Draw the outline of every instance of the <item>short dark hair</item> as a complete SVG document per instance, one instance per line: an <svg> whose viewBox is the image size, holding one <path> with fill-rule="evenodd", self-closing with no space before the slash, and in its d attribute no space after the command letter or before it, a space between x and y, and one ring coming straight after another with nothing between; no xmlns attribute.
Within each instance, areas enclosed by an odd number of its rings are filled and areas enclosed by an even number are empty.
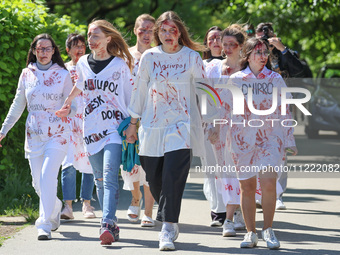
<svg viewBox="0 0 340 255"><path fill-rule="evenodd" d="M262 32L264 27L268 27L269 30L273 33L274 33L273 26L272 27L273 24L269 22L266 22L258 24L256 29L256 33Z"/></svg>
<svg viewBox="0 0 340 255"><path fill-rule="evenodd" d="M66 40L66 44L65 42L66 48L71 49L72 46L77 45L79 41L84 42L82 43L86 44L86 41L84 36L80 34L76 33L73 33L69 34Z"/></svg>

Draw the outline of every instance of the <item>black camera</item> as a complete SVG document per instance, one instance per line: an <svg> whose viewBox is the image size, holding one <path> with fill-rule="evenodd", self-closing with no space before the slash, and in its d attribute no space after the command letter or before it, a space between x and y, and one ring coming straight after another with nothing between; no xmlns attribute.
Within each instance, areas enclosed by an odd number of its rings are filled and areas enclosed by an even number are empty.
<svg viewBox="0 0 340 255"><path fill-rule="evenodd" d="M267 41L268 43L268 39L272 36L269 36L270 30L271 29L267 26L264 26L262 29L263 33L264 33L261 38L262 39Z"/></svg>

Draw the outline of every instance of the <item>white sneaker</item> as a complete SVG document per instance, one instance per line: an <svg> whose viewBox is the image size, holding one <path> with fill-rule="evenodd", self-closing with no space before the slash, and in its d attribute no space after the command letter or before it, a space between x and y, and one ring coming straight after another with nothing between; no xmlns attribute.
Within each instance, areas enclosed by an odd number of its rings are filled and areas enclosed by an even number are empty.
<svg viewBox="0 0 340 255"><path fill-rule="evenodd" d="M51 232L47 232L42 229L38 229L38 240L49 240L53 239L51 237Z"/></svg>
<svg viewBox="0 0 340 255"><path fill-rule="evenodd" d="M83 205L82 210L84 217L84 218L88 219L92 218L96 218L96 216L94 212L94 207L93 207L88 203L84 202Z"/></svg>
<svg viewBox="0 0 340 255"><path fill-rule="evenodd" d="M61 219L74 219L73 213L73 209L66 203L65 202L65 206L61 213Z"/></svg>
<svg viewBox="0 0 340 255"><path fill-rule="evenodd" d="M276 201L276 210L286 210L286 207L282 200L278 199Z"/></svg>
<svg viewBox="0 0 340 255"><path fill-rule="evenodd" d="M159 249L160 251L175 250L175 247L173 242L174 236L173 237L173 232L161 231L159 234Z"/></svg>
<svg viewBox="0 0 340 255"><path fill-rule="evenodd" d="M262 231L262 237L265 242L266 240L267 246L270 249L278 249L280 247L280 243L277 239L272 228L267 228L267 229Z"/></svg>
<svg viewBox="0 0 340 255"><path fill-rule="evenodd" d="M52 226L51 230L54 231L55 231L60 227L61 211L62 207L62 203L57 197L57 206L56 204L57 208L56 209L57 215L55 215L54 218L52 214L51 222Z"/></svg>
<svg viewBox="0 0 340 255"><path fill-rule="evenodd" d="M223 231L222 233L223 237L231 237L236 236L236 232L234 228L234 223L231 221L227 219L226 219L223 225Z"/></svg>
<svg viewBox="0 0 340 255"><path fill-rule="evenodd" d="M257 234L251 231L249 232L245 235L245 236L243 241L241 242L240 247L243 248L252 248L256 246L257 246L258 241L258 237Z"/></svg>
<svg viewBox="0 0 340 255"><path fill-rule="evenodd" d="M215 220L211 222L210 225L212 227L219 227L223 225L220 221Z"/></svg>
<svg viewBox="0 0 340 255"><path fill-rule="evenodd" d="M178 238L179 234L179 228L177 223L173 223L174 232L173 235L173 241L174 241Z"/></svg>
<svg viewBox="0 0 340 255"><path fill-rule="evenodd" d="M245 223L243 217L242 212L241 210L237 210L236 212L235 210L234 217L234 229L237 230L244 230L245 228Z"/></svg>

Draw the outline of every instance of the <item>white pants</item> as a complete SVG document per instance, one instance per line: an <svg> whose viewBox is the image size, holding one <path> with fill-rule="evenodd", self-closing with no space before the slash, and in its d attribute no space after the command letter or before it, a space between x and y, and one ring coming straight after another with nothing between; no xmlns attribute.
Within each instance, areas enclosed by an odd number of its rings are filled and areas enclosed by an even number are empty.
<svg viewBox="0 0 340 255"><path fill-rule="evenodd" d="M37 219L35 224L38 229L42 229L47 232L51 232L52 226L51 219L56 218L61 208L61 201L57 197L58 172L66 153L60 150L56 149L47 149L43 155L36 157L28 159L30 164L32 179L32 184L34 188L40 199L39 204L39 218Z"/></svg>

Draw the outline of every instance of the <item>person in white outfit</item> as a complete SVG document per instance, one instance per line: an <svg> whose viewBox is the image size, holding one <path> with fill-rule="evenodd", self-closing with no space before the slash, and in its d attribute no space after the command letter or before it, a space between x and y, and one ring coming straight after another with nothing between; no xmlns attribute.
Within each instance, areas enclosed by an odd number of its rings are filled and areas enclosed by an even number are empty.
<svg viewBox="0 0 340 255"><path fill-rule="evenodd" d="M195 78L206 78L202 59L195 50L203 50L203 46L192 41L182 21L175 12L169 11L164 13L157 19L154 30L154 35L157 46L145 51L141 59L135 85L128 110L131 115L131 123L126 132L128 142L133 142L137 137L137 121L141 118L138 132L140 141L139 152L141 163L146 173L146 178L149 183L152 194L159 205L156 219L162 222L162 229L159 235L159 250L175 250L174 242L178 236L178 222L182 197L191 162L192 154L198 156L204 156L203 132L200 113L197 104Z"/></svg>
<svg viewBox="0 0 340 255"><path fill-rule="evenodd" d="M51 239L51 231L56 230L60 224L60 214L62 206L62 202L57 198L57 189L59 168L67 152L70 132L69 125L62 122L60 118L55 116L55 111L59 109L72 89L72 81L70 75L63 62L58 48L51 36L47 34L41 34L36 36L31 44L28 54L27 63L27 67L23 69L19 79L18 86L15 97L5 120L0 131L0 142L19 119L27 105L28 114L26 122L25 156L29 161L33 186L40 199L39 202L39 216L35 224L38 230L38 240L47 240ZM72 109L73 113L77 109Z"/></svg>
<svg viewBox="0 0 340 255"><path fill-rule="evenodd" d="M75 103L77 106L77 111L74 118L70 122L70 126L71 130L69 148L68 152L62 164L61 180L63 196L65 206L61 214L61 219L74 219L72 203L76 198L76 170L81 171L81 178L80 197L83 203L82 210L83 215L85 219L95 218L94 207L91 206L91 202L94 185L93 171L88 158L88 154L86 153L83 138L83 103L82 94L79 94L75 99ZM86 51L86 41L84 36L76 33L73 33L68 35L66 42L66 50L71 59L70 61L65 64L66 68L69 70L73 84L75 85L78 78L78 75L76 69L76 65L80 57L84 55Z"/></svg>
<svg viewBox="0 0 340 255"><path fill-rule="evenodd" d="M221 35L222 47L222 55L226 58L213 66L207 74L209 78L213 79L211 83L227 83L230 76L241 70L240 63L241 57L240 52L247 36L239 24L233 24L222 31ZM217 174L218 190L223 199L226 209L226 219L223 224L223 228L222 235L225 237L236 236L236 230L243 230L245 227L241 211L237 210L240 206L240 191L239 182L236 177L229 173L224 174L223 172ZM228 136L227 138L228 125L223 125L221 126L217 126L219 134L218 139L214 141L213 148L217 162L221 166L233 166L230 154L229 148L226 147ZM220 109L220 119L227 119L227 110L231 102L228 102L226 98L223 97L224 88L215 88L221 97L223 105Z"/></svg>
<svg viewBox="0 0 340 255"><path fill-rule="evenodd" d="M209 202L211 210L211 220L210 226L215 227L222 226L225 220L226 216L226 210L221 193L217 190L217 179L215 174L207 172L204 181L203 190L206 198ZM209 74L212 68L220 62L224 58L221 56L222 50L221 35L222 29L216 26L212 26L214 27L209 28L205 35L203 44L208 48L203 52L203 61L208 78L210 78ZM209 166L216 165L216 160L211 143L208 139L208 132L205 132L205 139L206 159L205 163ZM205 130L207 130L208 124L205 124Z"/></svg>
<svg viewBox="0 0 340 255"><path fill-rule="evenodd" d="M124 181L123 189L131 191L132 195L132 200L127 212L127 217L130 222L138 222L141 209L142 205L142 194L140 190L140 186L143 186L144 190L144 200L145 208L144 215L141 220L141 227L151 227L155 226L155 222L152 218L152 212L154 203L154 199L150 191L149 185L146 179L145 171L143 169L141 165L135 165L133 169L130 172L123 170L121 172L122 177ZM155 23L155 19L148 14L143 14L138 16L135 22L134 33L137 38L137 42L135 46L129 48L130 53L134 58L134 67L132 73L133 77L136 77L139 66L140 59L143 53L147 50L151 48L151 44L153 40L153 27Z"/></svg>
<svg viewBox="0 0 340 255"><path fill-rule="evenodd" d="M229 115L228 142L232 158L236 167L241 190L241 205L247 231L243 241L240 246L244 248L256 247L258 241L255 222L256 209L255 196L258 176L260 181L262 196L262 206L264 218L262 236L269 249L279 249L280 243L276 237L272 228L276 201L276 185L277 179L281 174L280 168L283 164L285 156L285 150L288 148L293 151L293 155L297 154L289 105L281 109L281 94L286 85L280 74L270 70L270 53L268 43L260 38L251 38L245 42L242 53L241 71L230 76L227 86L237 88L242 94L244 98L238 96L232 97L231 93L227 93L228 101L241 100L239 107L243 106L244 114L237 114L230 110ZM266 120L279 120L274 123ZM231 104L229 109L233 109ZM284 127L281 123L285 123Z"/></svg>

